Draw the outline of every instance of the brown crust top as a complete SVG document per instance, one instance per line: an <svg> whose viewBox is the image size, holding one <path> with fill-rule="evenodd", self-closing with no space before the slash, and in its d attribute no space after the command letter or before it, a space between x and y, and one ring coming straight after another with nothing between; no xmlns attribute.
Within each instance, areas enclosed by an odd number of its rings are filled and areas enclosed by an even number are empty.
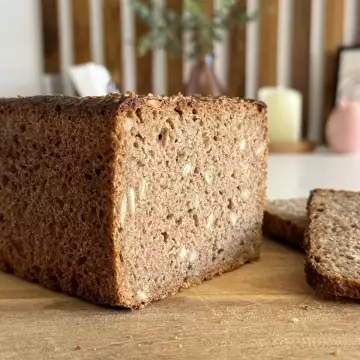
<svg viewBox="0 0 360 360"><path fill-rule="evenodd" d="M310 286L323 295L335 297L344 297L356 299L360 299L360 285L359 281L345 278L335 273L332 274L328 273L324 274L318 265L316 259L317 256L315 247L313 247L313 240L321 236L321 232L316 228L317 210L317 203L320 196L337 193L348 195L355 192L340 190L336 190L314 189L310 194L308 201L307 208L309 220L309 225L305 233L304 242L304 248L306 252L306 257L305 270L306 280Z"/></svg>
<svg viewBox="0 0 360 360"><path fill-rule="evenodd" d="M267 105L261 101L245 98L221 96L211 97L213 96L202 96L200 95L184 96L180 93L178 95L168 96L164 96L154 95L150 93L147 95L138 95L130 91L126 91L125 93L112 93L106 96L96 96L80 97L59 95L45 96L42 95L27 97L0 98L0 105L5 104L16 104L20 102L26 101L37 104L52 102L65 102L71 104L77 104L81 103L96 104L102 103L108 105L113 104L113 108L126 107L135 108L149 101L157 101L161 103L172 103L178 105L184 104L187 102L211 102L218 103L223 105L227 103L230 104L246 103L256 105L260 113Z"/></svg>

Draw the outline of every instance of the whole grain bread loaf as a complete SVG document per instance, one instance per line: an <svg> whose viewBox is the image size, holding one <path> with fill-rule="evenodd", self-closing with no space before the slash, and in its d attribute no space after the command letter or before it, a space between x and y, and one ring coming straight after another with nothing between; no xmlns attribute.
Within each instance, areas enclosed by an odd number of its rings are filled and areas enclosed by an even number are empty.
<svg viewBox="0 0 360 360"><path fill-rule="evenodd" d="M232 98L184 97L180 94L172 97L140 96L128 92L124 95L114 94L102 98L36 97L16 99L0 99L0 268L32 281L102 304L135 308L148 304L151 300L160 299L258 258L261 244L261 227L265 202L268 142L265 105L260 102Z"/></svg>
<svg viewBox="0 0 360 360"><path fill-rule="evenodd" d="M303 241L304 235L308 222L306 206L307 202L307 198L294 198L292 199L286 199L268 200L264 214L263 230L266 235L273 237L288 244L296 246L298 248L303 248Z"/></svg>
<svg viewBox="0 0 360 360"><path fill-rule="evenodd" d="M360 298L360 273L359 269L360 251L360 193L358 192L315 189L310 196L308 206L309 225L306 231L304 246L306 251L306 263L305 270L307 282L317 291L322 294L329 296L341 297Z"/></svg>

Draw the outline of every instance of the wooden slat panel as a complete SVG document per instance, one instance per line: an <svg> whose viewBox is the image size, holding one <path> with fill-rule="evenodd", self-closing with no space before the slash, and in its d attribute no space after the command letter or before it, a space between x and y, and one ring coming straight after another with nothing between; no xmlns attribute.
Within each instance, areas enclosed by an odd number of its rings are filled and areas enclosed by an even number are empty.
<svg viewBox="0 0 360 360"><path fill-rule="evenodd" d="M324 100L323 123L325 128L326 120L333 106L333 93L335 89L335 76L334 76L336 69L336 57L337 51L343 40L343 34L344 10L345 0L327 0L325 3L325 7L324 52L325 59L324 60Z"/></svg>
<svg viewBox="0 0 360 360"><path fill-rule="evenodd" d="M137 82L137 92L140 94L147 94L152 92L152 54L150 50L145 56L141 56L137 54L136 60ZM136 18L135 25L135 31L137 39L146 34L149 30L148 26L141 21Z"/></svg>
<svg viewBox="0 0 360 360"><path fill-rule="evenodd" d="M112 79L117 86L121 88L121 31L120 33L121 27L120 4L119 0L103 0L104 33L105 62L105 65L111 73Z"/></svg>
<svg viewBox="0 0 360 360"><path fill-rule="evenodd" d="M89 0L72 0L73 24L74 58L74 63L77 64L83 63L91 61L90 29L89 10Z"/></svg>
<svg viewBox="0 0 360 360"><path fill-rule="evenodd" d="M167 84L168 94L171 95L177 94L179 91L183 92L183 80L182 76L183 72L183 61L182 57L174 57L168 54L167 59ZM182 7L183 0L167 0L166 7L172 10L182 14L183 5Z"/></svg>
<svg viewBox="0 0 360 360"><path fill-rule="evenodd" d="M360 2L358 1L356 5L356 24L357 26L356 31L356 35L355 40L357 44L360 44Z"/></svg>
<svg viewBox="0 0 360 360"><path fill-rule="evenodd" d="M60 73L60 62L59 39L58 17L57 8L57 0L41 0L42 22L43 51L44 61L44 69L46 73Z"/></svg>
<svg viewBox="0 0 360 360"><path fill-rule="evenodd" d="M260 0L260 17L259 21L260 33L259 70L259 87L276 85L277 79L277 59L278 37L278 19L279 7L278 0Z"/></svg>
<svg viewBox="0 0 360 360"><path fill-rule="evenodd" d="M309 97L308 99L309 81L309 60L310 38L311 8L311 0L293 1L293 12L292 16L293 22L293 29L291 45L291 86L301 92L303 96L303 136L307 136L308 126L308 105Z"/></svg>
<svg viewBox="0 0 360 360"><path fill-rule="evenodd" d="M245 65L246 35L245 27L234 29L229 35L229 56L228 93L229 96L236 96L245 97ZM244 11L246 11L246 0L238 0L238 6Z"/></svg>
<svg viewBox="0 0 360 360"><path fill-rule="evenodd" d="M214 0L201 0L199 1L200 7L203 13L210 17L212 17L214 10ZM203 55L205 56L206 54L204 53Z"/></svg>
<svg viewBox="0 0 360 360"><path fill-rule="evenodd" d="M212 0L200 0L199 4L200 4L202 10L206 15L211 16L213 14L214 6L214 1Z"/></svg>

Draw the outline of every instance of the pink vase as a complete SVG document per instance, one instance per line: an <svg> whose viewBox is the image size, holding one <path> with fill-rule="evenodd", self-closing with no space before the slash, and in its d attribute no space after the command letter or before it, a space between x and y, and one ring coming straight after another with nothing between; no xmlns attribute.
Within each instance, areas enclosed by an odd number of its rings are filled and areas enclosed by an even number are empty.
<svg viewBox="0 0 360 360"><path fill-rule="evenodd" d="M360 102L356 101L348 101L344 100L339 103L339 105L333 109L329 117L326 127L326 138L329 145L334 151L341 153L360 153Z"/></svg>

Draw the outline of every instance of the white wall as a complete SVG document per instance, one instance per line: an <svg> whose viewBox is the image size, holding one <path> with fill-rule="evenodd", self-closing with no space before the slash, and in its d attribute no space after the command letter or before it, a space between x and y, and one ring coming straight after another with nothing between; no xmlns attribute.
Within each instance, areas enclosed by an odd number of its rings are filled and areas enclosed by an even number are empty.
<svg viewBox="0 0 360 360"><path fill-rule="evenodd" d="M41 93L41 78L42 68L41 45L41 20L38 0L0 0L0 96L32 95Z"/></svg>

